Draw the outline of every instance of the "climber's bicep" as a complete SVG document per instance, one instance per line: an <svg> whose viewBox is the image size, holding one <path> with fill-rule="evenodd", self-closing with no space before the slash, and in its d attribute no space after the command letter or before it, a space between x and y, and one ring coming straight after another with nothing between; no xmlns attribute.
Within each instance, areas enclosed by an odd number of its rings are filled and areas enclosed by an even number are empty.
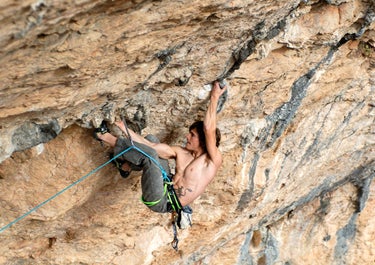
<svg viewBox="0 0 375 265"><path fill-rule="evenodd" d="M165 159L171 159L176 157L176 152L174 148L173 147L163 143L154 143L152 146L158 154L159 157Z"/></svg>

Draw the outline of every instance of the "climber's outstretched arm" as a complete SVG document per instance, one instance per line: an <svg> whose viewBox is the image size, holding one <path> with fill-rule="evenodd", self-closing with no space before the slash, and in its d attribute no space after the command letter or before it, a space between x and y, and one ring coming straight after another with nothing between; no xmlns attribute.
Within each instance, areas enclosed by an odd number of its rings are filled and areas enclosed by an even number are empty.
<svg viewBox="0 0 375 265"><path fill-rule="evenodd" d="M226 89L226 87L220 89L219 82L215 81L212 88L210 97L210 101L204 120L204 131L206 139L206 145L208 154L212 162L218 167L222 164L222 156L216 144L216 139L217 111L217 107L219 99Z"/></svg>

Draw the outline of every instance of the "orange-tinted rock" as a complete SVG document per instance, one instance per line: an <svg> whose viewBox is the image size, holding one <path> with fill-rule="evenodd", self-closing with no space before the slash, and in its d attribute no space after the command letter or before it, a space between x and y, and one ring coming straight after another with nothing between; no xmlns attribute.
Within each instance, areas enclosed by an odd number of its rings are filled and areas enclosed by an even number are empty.
<svg viewBox="0 0 375 265"><path fill-rule="evenodd" d="M25 1L18 3L3 1L0 5L0 62L2 66L0 92L0 229L40 204L44 205L0 234L0 264L337 264L372 264L374 260L375 215L374 208L375 100L374 92L375 38L373 6L367 1L95 1ZM223 166L207 190L194 204L193 227L179 232L179 251L175 253L170 244L173 238L169 215L152 213L141 202L140 172L134 172L125 180L111 164L92 172L108 160L109 148L92 139L92 130L104 119L111 123L122 114L145 135L151 132L170 145L182 143L189 124L205 115L208 93L203 86L220 77L226 77L230 85L229 96L218 122L222 135Z"/></svg>

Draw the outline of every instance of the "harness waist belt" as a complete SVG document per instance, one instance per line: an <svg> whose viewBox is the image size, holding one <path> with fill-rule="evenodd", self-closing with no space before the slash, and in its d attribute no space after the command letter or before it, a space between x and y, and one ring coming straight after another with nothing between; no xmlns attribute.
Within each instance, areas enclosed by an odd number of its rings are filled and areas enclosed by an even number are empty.
<svg viewBox="0 0 375 265"><path fill-rule="evenodd" d="M173 210L176 212L183 208L182 207L180 202L177 196L173 187L173 183L171 182L167 183L166 182L167 188L167 192L168 190L167 196L168 200L171 205Z"/></svg>
<svg viewBox="0 0 375 265"><path fill-rule="evenodd" d="M161 202L162 198L166 195L169 203L172 208L173 211L178 212L182 207L177 196L173 187L173 182L170 182L164 181L164 190L163 195L159 200L151 202L145 201L143 197L141 199L144 204L149 207L153 206Z"/></svg>

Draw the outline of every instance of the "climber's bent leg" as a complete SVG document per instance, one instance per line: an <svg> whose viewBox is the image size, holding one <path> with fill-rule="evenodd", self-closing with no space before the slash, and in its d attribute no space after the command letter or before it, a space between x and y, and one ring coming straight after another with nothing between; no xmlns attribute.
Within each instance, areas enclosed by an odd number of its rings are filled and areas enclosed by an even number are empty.
<svg viewBox="0 0 375 265"><path fill-rule="evenodd" d="M112 147L114 147L116 143L117 138L115 137L117 136L115 136L110 133L107 132L103 134L99 133L96 133L96 137L99 141L103 141L108 144Z"/></svg>
<svg viewBox="0 0 375 265"><path fill-rule="evenodd" d="M143 151L147 156L135 149L131 149L120 157L129 162L133 165L137 167L141 167L143 171L141 182L142 186L142 196L144 201L149 202L155 202L159 201L157 204L148 206L151 210L158 212L168 212L167 198L164 192L164 183L162 174L161 170L157 164L152 161L149 157L152 157L157 163L161 164L158 155L154 149L140 143L134 142L135 146ZM116 142L114 150L115 155L117 155L123 151L131 146L131 141L123 137L119 137ZM168 166L167 168L164 168L167 174L170 174Z"/></svg>

